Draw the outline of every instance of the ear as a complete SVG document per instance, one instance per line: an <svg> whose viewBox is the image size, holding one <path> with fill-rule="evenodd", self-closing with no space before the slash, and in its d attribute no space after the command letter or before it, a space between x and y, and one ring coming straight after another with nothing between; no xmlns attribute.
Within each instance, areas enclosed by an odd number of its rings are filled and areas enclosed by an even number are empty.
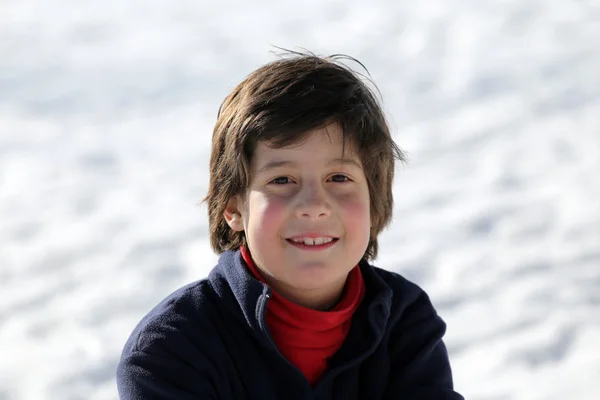
<svg viewBox="0 0 600 400"><path fill-rule="evenodd" d="M229 200L223 214L226 221L229 226L232 230L240 232L244 230L243 221L242 216L239 210L237 197L236 197Z"/></svg>

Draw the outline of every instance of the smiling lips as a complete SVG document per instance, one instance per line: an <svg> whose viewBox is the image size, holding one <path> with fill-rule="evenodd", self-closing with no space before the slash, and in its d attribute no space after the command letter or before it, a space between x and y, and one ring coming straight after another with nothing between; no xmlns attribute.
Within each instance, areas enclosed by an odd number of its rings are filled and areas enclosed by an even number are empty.
<svg viewBox="0 0 600 400"><path fill-rule="evenodd" d="M340 239L338 238L326 235L317 235L311 234L309 235L301 235L286 239L290 244L296 247L307 250L323 250L330 247L336 243Z"/></svg>
<svg viewBox="0 0 600 400"><path fill-rule="evenodd" d="M305 237L307 238L297 238L289 239L292 241L296 243L303 243L307 245L320 245L322 244L331 242L335 238L327 237L323 237L311 238Z"/></svg>

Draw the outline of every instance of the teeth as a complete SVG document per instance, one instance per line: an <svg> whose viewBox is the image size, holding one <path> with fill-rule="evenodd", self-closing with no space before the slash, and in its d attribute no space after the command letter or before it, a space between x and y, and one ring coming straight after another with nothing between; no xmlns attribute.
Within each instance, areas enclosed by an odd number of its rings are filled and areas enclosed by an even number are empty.
<svg viewBox="0 0 600 400"><path fill-rule="evenodd" d="M291 240L297 243L303 243L306 245L319 245L328 243L332 241L334 239L330 238L318 237L320 238L295 238Z"/></svg>

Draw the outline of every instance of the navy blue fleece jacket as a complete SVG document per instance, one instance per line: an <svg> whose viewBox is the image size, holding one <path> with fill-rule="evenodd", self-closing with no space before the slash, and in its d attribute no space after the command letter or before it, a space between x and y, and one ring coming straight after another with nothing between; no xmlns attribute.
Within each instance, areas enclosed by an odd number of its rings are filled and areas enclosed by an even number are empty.
<svg viewBox="0 0 600 400"><path fill-rule="evenodd" d="M329 361L327 370L313 388L299 370L282 357L271 338L265 320L265 313L271 290L250 275L238 250L223 253L208 278L185 286L166 298L141 320L126 343L117 371L118 392L121 400L241 400L246 399L269 400L320 399L352 400L403 399L459 400L464 398L454 391L447 351L442 339L446 327L432 306L425 292L399 275L372 266L365 262L360 264L366 287L366 296L353 317L350 330L342 347Z"/></svg>

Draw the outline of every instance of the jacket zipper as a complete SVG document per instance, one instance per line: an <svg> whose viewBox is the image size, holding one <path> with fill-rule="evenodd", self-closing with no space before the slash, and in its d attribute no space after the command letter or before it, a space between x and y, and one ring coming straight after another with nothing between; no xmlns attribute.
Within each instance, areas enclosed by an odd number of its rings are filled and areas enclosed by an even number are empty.
<svg viewBox="0 0 600 400"><path fill-rule="evenodd" d="M265 293L263 296L261 314L261 321L264 327L263 332L266 335L269 342L279 356L290 366L299 374L301 375L306 383L309 387L312 392L313 390L308 381L302 372L294 365L281 353L271 336L266 320L267 303L270 298L270 293Z"/></svg>

